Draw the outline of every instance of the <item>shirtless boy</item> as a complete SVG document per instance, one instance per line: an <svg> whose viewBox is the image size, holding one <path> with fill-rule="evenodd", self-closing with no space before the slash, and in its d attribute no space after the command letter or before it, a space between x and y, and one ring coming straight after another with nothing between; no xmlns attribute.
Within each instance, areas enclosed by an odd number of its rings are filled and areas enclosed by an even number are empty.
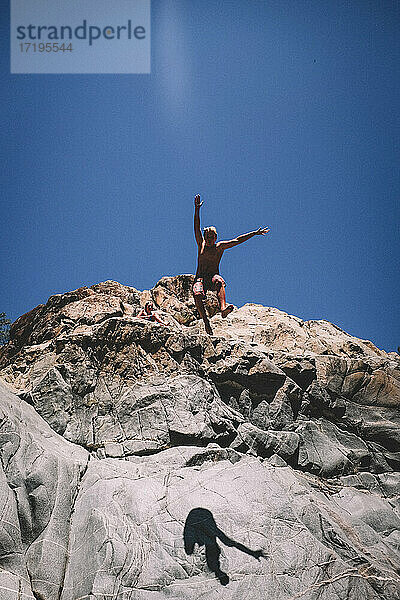
<svg viewBox="0 0 400 600"><path fill-rule="evenodd" d="M233 304L226 304L225 287L225 282L219 273L219 266L224 250L231 248L246 241L256 235L264 235L269 232L269 228L259 228L258 230L241 235L229 241L221 241L217 242L217 233L215 227L208 227L204 228L204 238L200 228L200 207L204 203L200 201L200 195L196 195L194 202L195 206L194 221L194 229L195 237L198 247L198 264L193 287L193 292L195 303L199 313L203 320L205 325L205 329L208 334L212 336L212 329L205 309L204 302L207 290L212 290L217 292L218 301L223 319L233 310Z"/></svg>

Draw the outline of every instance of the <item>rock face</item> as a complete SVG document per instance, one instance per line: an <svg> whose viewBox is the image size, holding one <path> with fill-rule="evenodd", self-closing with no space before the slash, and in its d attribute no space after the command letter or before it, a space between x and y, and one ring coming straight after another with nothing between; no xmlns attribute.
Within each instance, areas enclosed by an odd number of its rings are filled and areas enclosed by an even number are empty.
<svg viewBox="0 0 400 600"><path fill-rule="evenodd" d="M303 321L273 308L250 304L235 310L224 321L217 313L216 297L211 293L207 302L215 335L208 337L197 317L191 293L192 276L163 277L152 290L143 292L109 281L54 297L17 320L11 328L11 340L0 352L0 509L0 598L6 600L161 600L230 599L322 600L400 599L400 412L400 356L379 350L371 342L354 338L327 321ZM148 298L156 303L168 327L135 317Z"/></svg>

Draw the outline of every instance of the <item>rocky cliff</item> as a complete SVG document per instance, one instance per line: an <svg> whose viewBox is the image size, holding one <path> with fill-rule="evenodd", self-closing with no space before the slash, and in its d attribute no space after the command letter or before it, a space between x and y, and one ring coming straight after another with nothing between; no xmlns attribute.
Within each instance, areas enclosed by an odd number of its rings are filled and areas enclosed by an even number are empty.
<svg viewBox="0 0 400 600"><path fill-rule="evenodd" d="M110 281L53 297L13 323L10 342L0 351L0 512L0 599L7 600L196 600L201 598L235 600L352 600L400 598L400 438L399 434L400 356L377 349L371 342L354 338L327 321L304 321L275 309L249 303L234 311L225 321L217 314L215 297L210 293L208 305L215 336L206 336L190 294L192 277L163 277L152 290L144 292ZM136 318L142 304L152 298L168 326Z"/></svg>

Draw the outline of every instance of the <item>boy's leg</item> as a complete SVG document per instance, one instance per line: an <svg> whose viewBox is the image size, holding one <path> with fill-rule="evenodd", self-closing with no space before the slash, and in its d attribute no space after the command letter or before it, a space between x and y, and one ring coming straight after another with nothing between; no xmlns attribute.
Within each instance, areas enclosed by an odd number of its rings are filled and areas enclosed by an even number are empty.
<svg viewBox="0 0 400 600"><path fill-rule="evenodd" d="M221 276L216 276L213 278L213 282L216 287L217 295L218 300L222 316L224 319L234 308L232 304L227 304L226 302L225 283Z"/></svg>
<svg viewBox="0 0 400 600"><path fill-rule="evenodd" d="M199 295L194 295L195 304L198 311L205 324L205 329L207 333L207 334L212 335L212 329L206 312L202 297Z"/></svg>
<svg viewBox="0 0 400 600"><path fill-rule="evenodd" d="M206 311L203 300L206 297L202 278L199 278L194 282L192 290L195 302L196 307L200 315L204 322L206 332L210 335L212 335L212 331L211 327Z"/></svg>

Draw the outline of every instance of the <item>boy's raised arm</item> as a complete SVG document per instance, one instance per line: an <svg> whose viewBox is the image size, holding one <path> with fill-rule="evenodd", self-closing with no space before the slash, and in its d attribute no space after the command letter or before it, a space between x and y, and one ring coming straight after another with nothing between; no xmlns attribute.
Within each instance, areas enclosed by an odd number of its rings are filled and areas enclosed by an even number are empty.
<svg viewBox="0 0 400 600"><path fill-rule="evenodd" d="M200 195L196 195L194 201L195 206L194 221L194 229L195 237L196 241L199 246L203 243L203 238L200 227L200 207L204 203L200 201Z"/></svg>
<svg viewBox="0 0 400 600"><path fill-rule="evenodd" d="M256 235L266 235L270 230L266 227L260 228L258 230L237 236L237 237L231 240L219 242L218 246L224 250L233 247L246 241Z"/></svg>

